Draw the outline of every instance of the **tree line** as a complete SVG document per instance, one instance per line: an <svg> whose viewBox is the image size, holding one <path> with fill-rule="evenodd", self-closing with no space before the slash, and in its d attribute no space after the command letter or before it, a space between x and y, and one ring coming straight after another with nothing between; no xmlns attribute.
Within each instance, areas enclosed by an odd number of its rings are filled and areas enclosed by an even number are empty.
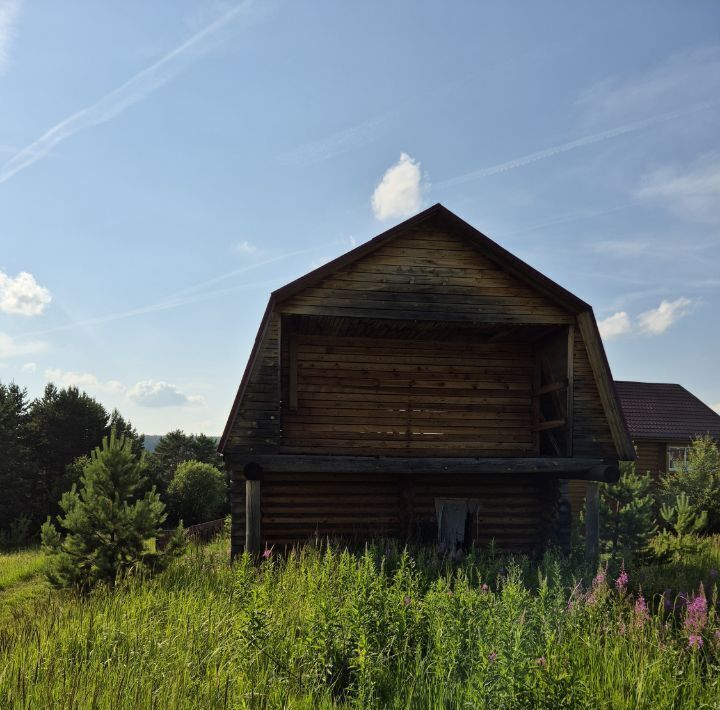
<svg viewBox="0 0 720 710"><path fill-rule="evenodd" d="M114 432L116 437L125 439L132 452L141 461L145 490L155 490L168 507L169 521L175 523L182 519L186 525L221 516L228 511L227 492L228 475L216 447L216 439L203 434L189 435L177 429L161 437L154 452L144 451L144 436L115 409L110 412L99 402L76 387L59 388L51 382L40 397L30 399L27 390L14 383L0 383L0 539L34 537L47 517L60 513L59 500L79 482L84 470L91 463L90 453Z"/></svg>

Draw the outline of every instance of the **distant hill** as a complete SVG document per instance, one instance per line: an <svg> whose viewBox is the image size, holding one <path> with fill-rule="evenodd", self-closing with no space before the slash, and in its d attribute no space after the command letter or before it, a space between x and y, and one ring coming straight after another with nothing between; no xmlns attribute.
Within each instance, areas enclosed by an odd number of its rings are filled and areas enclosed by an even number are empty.
<svg viewBox="0 0 720 710"><path fill-rule="evenodd" d="M153 452L157 446L158 442L165 435L155 434L144 434L144 446L145 450L149 452ZM220 437L215 435L214 439L219 442Z"/></svg>

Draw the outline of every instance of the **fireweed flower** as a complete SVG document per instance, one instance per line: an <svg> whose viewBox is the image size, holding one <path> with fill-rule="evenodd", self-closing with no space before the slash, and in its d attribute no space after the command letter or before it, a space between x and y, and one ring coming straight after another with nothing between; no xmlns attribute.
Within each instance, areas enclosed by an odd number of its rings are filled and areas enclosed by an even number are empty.
<svg viewBox="0 0 720 710"><path fill-rule="evenodd" d="M605 584L606 580L606 568L601 568L597 574L594 578L592 582L592 588L595 589Z"/></svg>
<svg viewBox="0 0 720 710"><path fill-rule="evenodd" d="M481 586L481 591L484 592L488 592L489 590L489 586L485 583L484 582Z"/></svg>
<svg viewBox="0 0 720 710"><path fill-rule="evenodd" d="M688 601L685 614L684 625L685 630L695 635L700 634L707 624L707 613L708 607L706 598L703 594L699 594L689 601Z"/></svg>
<svg viewBox="0 0 720 710"><path fill-rule="evenodd" d="M642 594L640 594L635 603L634 610L634 622L639 625L641 625L650 619L650 615L648 609L647 604Z"/></svg>
<svg viewBox="0 0 720 710"><path fill-rule="evenodd" d="M268 559L272 556L272 553L273 547L267 548L269 547L266 547L262 554L262 558L267 560Z"/></svg>
<svg viewBox="0 0 720 710"><path fill-rule="evenodd" d="M615 586L618 592L622 593L626 590L629 579L623 565L620 573L618 577L615 581Z"/></svg>
<svg viewBox="0 0 720 710"><path fill-rule="evenodd" d="M695 634L689 635L688 644L689 647L694 650L698 650L702 648L704 642L702 636Z"/></svg>
<svg viewBox="0 0 720 710"><path fill-rule="evenodd" d="M488 657L488 660L490 663L494 663L497 659L498 654L494 651L490 653Z"/></svg>

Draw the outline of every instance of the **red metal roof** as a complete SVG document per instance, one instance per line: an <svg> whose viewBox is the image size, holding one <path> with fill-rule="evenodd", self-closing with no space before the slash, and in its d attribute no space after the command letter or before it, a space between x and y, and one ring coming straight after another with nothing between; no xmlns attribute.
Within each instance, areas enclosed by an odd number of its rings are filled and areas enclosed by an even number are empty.
<svg viewBox="0 0 720 710"><path fill-rule="evenodd" d="M720 438L720 415L683 387L677 384L635 382L631 381L616 381L615 386L632 439L649 439L667 441L689 440L698 435L708 433L716 438Z"/></svg>

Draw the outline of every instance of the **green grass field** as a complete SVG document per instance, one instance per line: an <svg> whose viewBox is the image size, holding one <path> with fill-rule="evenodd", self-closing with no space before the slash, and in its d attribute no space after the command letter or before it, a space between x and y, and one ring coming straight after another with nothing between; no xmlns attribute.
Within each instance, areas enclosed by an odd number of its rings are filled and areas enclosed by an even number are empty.
<svg viewBox="0 0 720 710"><path fill-rule="evenodd" d="M716 609L715 571L720 565L720 541L702 558L688 560L682 567L630 568L627 590L615 588L616 570L599 579L551 554L536 562L485 554L454 563L426 549L409 556L390 543L379 543L361 555L309 547L284 559L274 556L255 568L246 557L228 565L227 542L192 549L155 580L127 579L114 592L100 590L87 599L49 589L42 577L42 557L37 551L0 556L0 708L13 708L469 708L720 708L720 629ZM643 586L648 610L639 599L639 583ZM694 598L701 581L706 597ZM674 586L665 599L659 594L666 586ZM682 590L689 602L676 597Z"/></svg>

